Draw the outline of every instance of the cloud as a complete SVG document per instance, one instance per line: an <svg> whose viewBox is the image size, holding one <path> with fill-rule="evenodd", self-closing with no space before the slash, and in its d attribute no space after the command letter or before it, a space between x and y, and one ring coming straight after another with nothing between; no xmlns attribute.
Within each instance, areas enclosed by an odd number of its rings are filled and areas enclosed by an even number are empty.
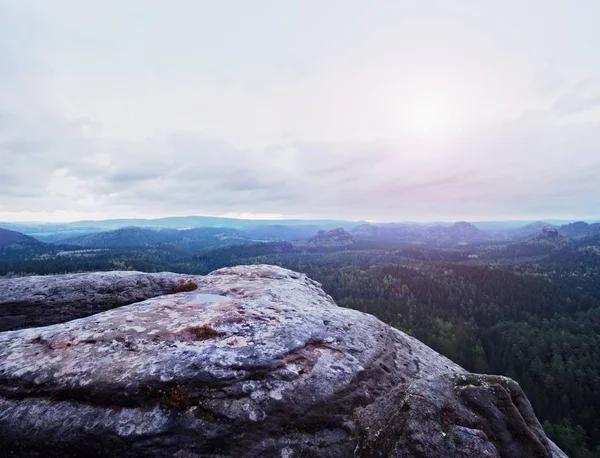
<svg viewBox="0 0 600 458"><path fill-rule="evenodd" d="M600 106L600 80L596 79L585 79L580 81L574 86L570 92L558 98L554 103L552 108L554 112L560 115L566 115L577 114Z"/></svg>
<svg viewBox="0 0 600 458"><path fill-rule="evenodd" d="M412 140L402 143L303 142L292 139L261 149L238 148L223 140L217 140L189 132L141 141L121 141L103 138L82 128L80 123L54 120L50 129L47 123L27 121L27 130L1 129L0 158L3 165L0 177L0 198L2 209L40 211L51 209L85 212L92 208L98 211L156 215L202 213L214 214L246 212L389 220L411 219L440 219L577 214L584 215L593 213L600 187L596 145L600 143L600 135L596 125L554 125L551 117L541 115L522 118L474 132L465 138L432 146L425 141Z"/></svg>
<svg viewBox="0 0 600 458"><path fill-rule="evenodd" d="M597 79L582 76L575 64L547 65L546 57L529 64L538 52L508 38L509 58L492 46L506 29L484 11L445 11L447 21L433 28L417 5L413 17L400 28L394 7L364 15L358 1L352 7L312 9L307 6L288 16L284 5L270 25L279 31L278 40L261 29L262 16L254 23L240 23L244 33L211 40L221 26L201 16L210 29L195 27L196 15L190 13L178 23L183 1L171 10L164 5L139 12L132 5L126 19L117 17L114 36L105 32L119 6L116 1L90 15L73 1L61 0L56 8L34 2L0 3L0 218L18 219L20 212L74 214L147 215L251 213L390 220L411 219L464 219L594 215L600 188L597 148L600 143L600 86ZM465 128L429 136L411 131L411 110L424 104L420 93L433 105L424 111L425 121L445 113L440 122ZM463 14L477 14L490 31L476 29L482 43L472 41L474 32L460 26ZM172 24L159 34L155 33L164 13ZM229 17L227 9L215 13L222 21ZM600 68L592 68L586 74L600 74Z"/></svg>

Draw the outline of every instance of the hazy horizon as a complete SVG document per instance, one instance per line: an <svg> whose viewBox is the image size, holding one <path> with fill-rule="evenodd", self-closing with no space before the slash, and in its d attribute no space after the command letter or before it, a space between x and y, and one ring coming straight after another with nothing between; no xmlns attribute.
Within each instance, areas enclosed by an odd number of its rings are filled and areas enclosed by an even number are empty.
<svg viewBox="0 0 600 458"><path fill-rule="evenodd" d="M209 215L191 214L189 215L176 215L141 217L129 217L69 220L0 220L0 224L4 223L25 225L30 224L71 224L89 222L104 222L124 220L155 221L154 220L193 218L214 218L265 221L271 221L275 222L282 221L335 221L355 223L359 223L364 222L372 224L390 224L395 223L418 224L453 223L458 222L481 223L523 223L525 224L538 221L543 222L556 222L565 223L581 221L589 223L595 223L600 222L600 218L556 218L552 217L544 218L502 219L490 220L463 219L447 220L440 219L422 220L412 220L408 219L396 220L379 220L357 219L330 218L288 217L269 215L254 215L250 214L232 215Z"/></svg>
<svg viewBox="0 0 600 458"><path fill-rule="evenodd" d="M483 2L429 0L420 2L347 0L287 2L111 0L98 3L74 1L0 0L0 221L72 221L123 218L158 218L170 215L206 215L268 219L326 219L388 221L596 220L600 180L600 64L597 54L600 32L596 25L600 3L588 0L573 4L555 0Z"/></svg>

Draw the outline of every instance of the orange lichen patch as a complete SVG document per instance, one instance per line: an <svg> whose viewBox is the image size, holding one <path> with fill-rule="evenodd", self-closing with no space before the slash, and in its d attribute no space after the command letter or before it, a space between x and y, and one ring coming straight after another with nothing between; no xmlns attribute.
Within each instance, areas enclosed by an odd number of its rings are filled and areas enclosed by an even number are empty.
<svg viewBox="0 0 600 458"><path fill-rule="evenodd" d="M194 336L195 340L206 340L219 338L224 336L226 334L213 329L209 324L205 324L200 326L193 326L185 329Z"/></svg>
<svg viewBox="0 0 600 458"><path fill-rule="evenodd" d="M293 351L287 354L283 359L286 365L291 364L298 366L300 374L310 372L318 360L320 355L314 351L313 345L307 345L307 346Z"/></svg>
<svg viewBox="0 0 600 458"><path fill-rule="evenodd" d="M174 289L172 293L188 292L196 290L198 287L197 283L196 283L191 280L181 280Z"/></svg>

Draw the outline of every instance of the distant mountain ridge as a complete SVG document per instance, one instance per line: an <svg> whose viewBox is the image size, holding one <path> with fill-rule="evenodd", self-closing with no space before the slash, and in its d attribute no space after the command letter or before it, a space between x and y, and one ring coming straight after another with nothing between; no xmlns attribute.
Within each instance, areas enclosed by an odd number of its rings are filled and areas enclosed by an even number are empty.
<svg viewBox="0 0 600 458"><path fill-rule="evenodd" d="M156 231L148 229L136 227L120 228L113 231L101 232L78 236L63 240L65 244L87 247L101 248L127 246L141 245L154 243L158 243L162 240L160 234Z"/></svg>
<svg viewBox="0 0 600 458"><path fill-rule="evenodd" d="M436 225L430 226L411 224L388 224L384 225L364 224L358 226L351 231L352 236L357 240L379 240L391 242L420 243L450 243L448 244L482 241L489 239L489 235L470 223L462 221L448 226Z"/></svg>
<svg viewBox="0 0 600 458"><path fill-rule="evenodd" d="M289 241L301 243L310 243L316 246L348 244L358 242L380 245L409 244L427 244L451 246L499 241L524 241L537 238L545 228L554 228L564 239L578 239L600 235L600 223L590 223L578 221L556 226L545 221L535 221L516 227L510 226L502 227L499 222L491 222L484 231L485 224L461 221L450 224L404 223L384 223L342 222L331 220L238 220L231 218L193 217L180 217L154 220L109 220L101 223L111 226L134 222L142 224L158 223L158 228L137 225L107 230L84 225L98 222L82 222L45 226L51 232L44 232L44 225L34 224L29 227L29 233L21 233L6 227L0 246L10 243L42 243L35 238L47 243L98 249L142 247L162 245L172 245L179 249L195 251L218 246L270 241ZM203 223L215 225L178 228L159 226L163 225L180 225ZM228 227L223 224L236 225Z"/></svg>
<svg viewBox="0 0 600 458"><path fill-rule="evenodd" d="M135 227L177 229L186 229L198 227L220 227L235 228L240 230L257 227L277 225L292 226L316 226L328 229L333 229L337 227L349 228L361 223L362 221L319 219L312 220L306 219L249 219L202 216L182 216L180 217L170 217L151 219L138 218L124 219L88 220L60 223L7 223L0 222L0 226L23 232L29 230L43 232L48 229L54 231L92 229L100 231L112 230L129 227Z"/></svg>
<svg viewBox="0 0 600 458"><path fill-rule="evenodd" d="M194 228L185 230L167 229L156 230L138 227L129 227L109 231L89 234L63 240L63 244L92 248L108 248L139 247L163 244L178 244L183 248L200 249L210 246L216 246L233 242L244 243L252 241L239 230L228 228Z"/></svg>

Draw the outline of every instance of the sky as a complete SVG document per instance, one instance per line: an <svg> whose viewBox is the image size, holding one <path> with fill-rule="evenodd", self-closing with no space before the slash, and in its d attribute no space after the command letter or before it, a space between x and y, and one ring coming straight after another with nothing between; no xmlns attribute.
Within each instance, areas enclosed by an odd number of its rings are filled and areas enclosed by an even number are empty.
<svg viewBox="0 0 600 458"><path fill-rule="evenodd" d="M0 221L46 221L187 215L237 216L263 218L332 218L381 221L540 219L600 219L600 27L600 2L556 0L503 1L471 0L287 0L208 0L0 0Z"/></svg>

